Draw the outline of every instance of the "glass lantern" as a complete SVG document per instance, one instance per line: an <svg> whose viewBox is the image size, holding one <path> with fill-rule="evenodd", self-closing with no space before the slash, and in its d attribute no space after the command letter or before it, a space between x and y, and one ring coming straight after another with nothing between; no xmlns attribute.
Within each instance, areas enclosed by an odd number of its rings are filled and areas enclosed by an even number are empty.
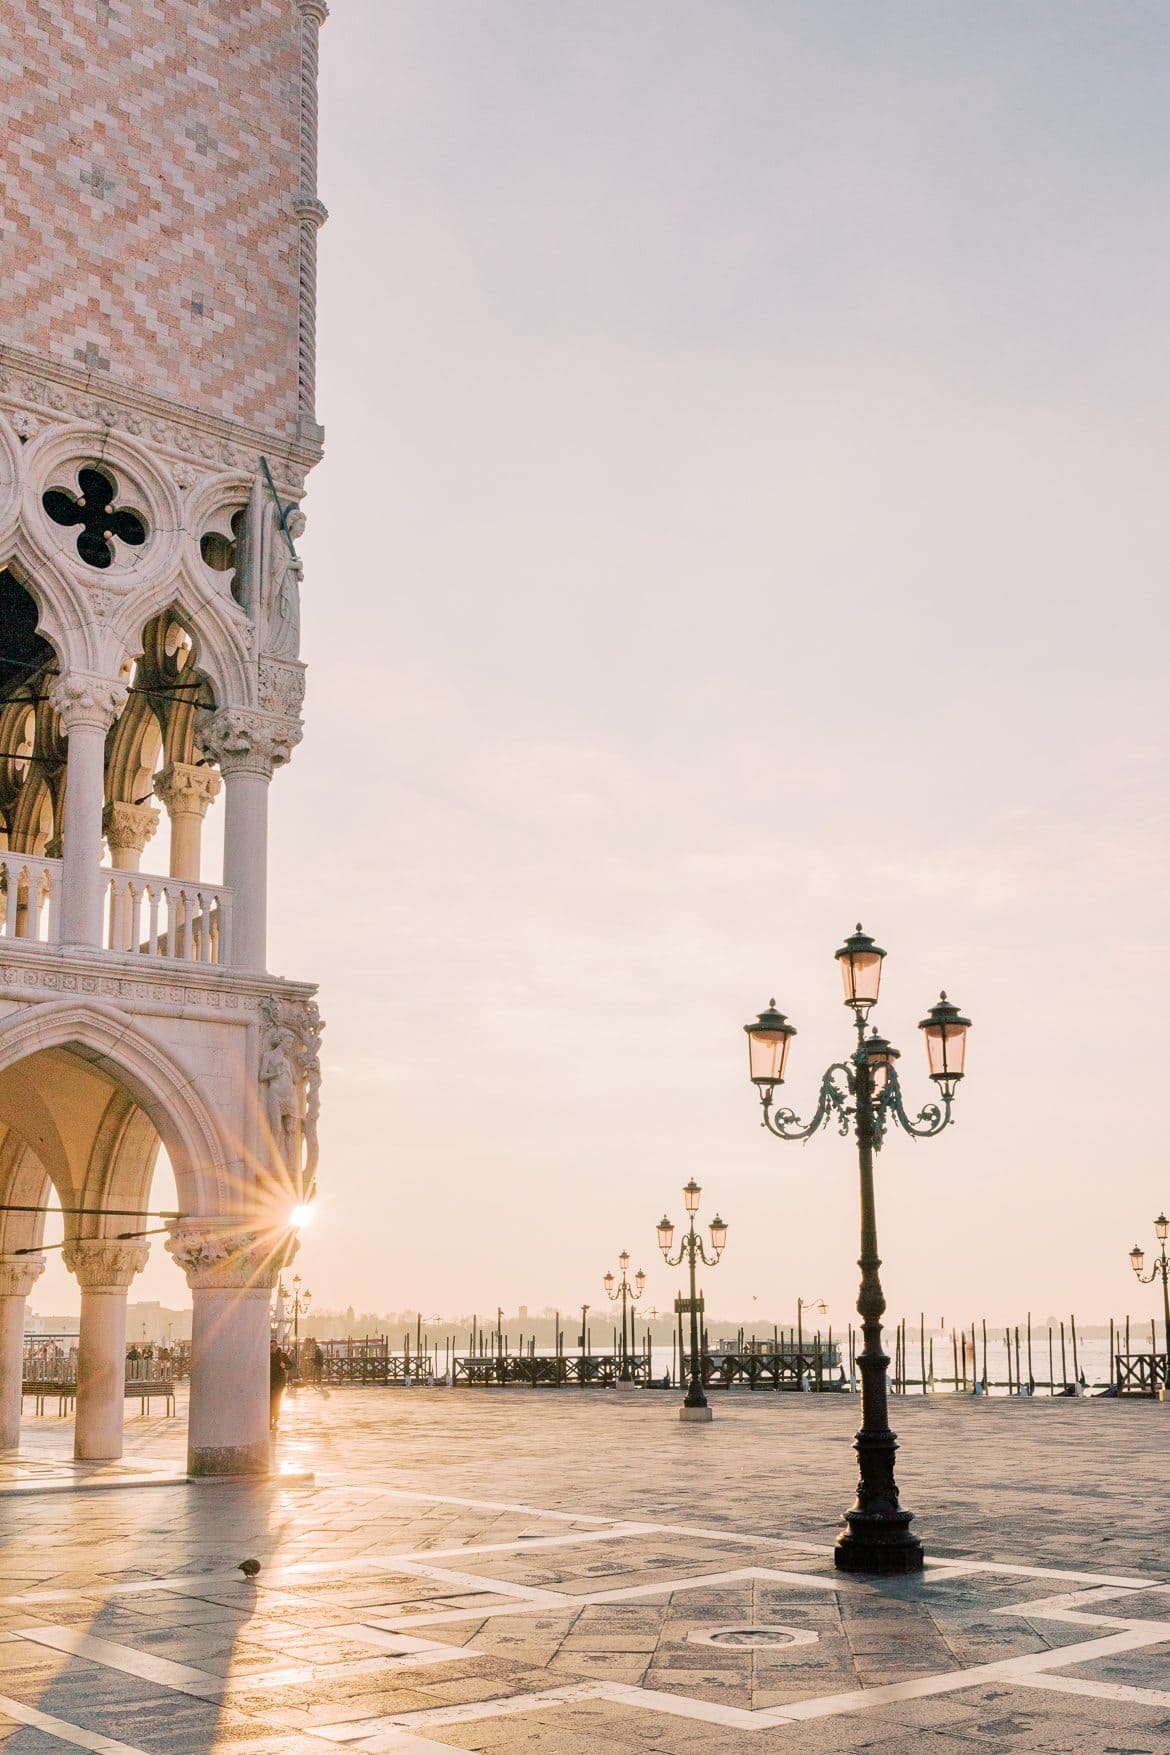
<svg viewBox="0 0 1170 1755"><path fill-rule="evenodd" d="M966 1040L971 1021L960 1015L958 1008L949 1002L945 990L919 1026L925 1036L929 1065L929 1076L939 1084L944 1096L951 1097L958 1082L964 1075Z"/></svg>
<svg viewBox="0 0 1170 1755"><path fill-rule="evenodd" d="M720 1254L726 1245L728 1226L717 1213L710 1225L710 1232L712 1247L716 1254Z"/></svg>
<svg viewBox="0 0 1170 1755"><path fill-rule="evenodd" d="M665 1215L657 1225L657 1239L660 1250L664 1253L668 1253L672 1246L674 1231L673 1222Z"/></svg>
<svg viewBox="0 0 1170 1755"><path fill-rule="evenodd" d="M862 928L859 922L856 930L835 954L841 968L845 1003L864 1017L877 1001L879 994L882 962L886 954Z"/></svg>
<svg viewBox="0 0 1170 1755"><path fill-rule="evenodd" d="M789 1047L796 1030L776 1008L773 998L754 1022L743 1026L749 1038L749 1060L750 1078L758 1087L769 1087L783 1083Z"/></svg>
<svg viewBox="0 0 1170 1755"><path fill-rule="evenodd" d="M689 1214L693 1214L698 1210L701 1194L701 1188L692 1177L683 1189L685 1208Z"/></svg>
<svg viewBox="0 0 1170 1755"><path fill-rule="evenodd" d="M865 1042L865 1060L869 1069L871 1095L874 1100L879 1099L886 1089L890 1075L900 1054L887 1040L879 1036L875 1030Z"/></svg>

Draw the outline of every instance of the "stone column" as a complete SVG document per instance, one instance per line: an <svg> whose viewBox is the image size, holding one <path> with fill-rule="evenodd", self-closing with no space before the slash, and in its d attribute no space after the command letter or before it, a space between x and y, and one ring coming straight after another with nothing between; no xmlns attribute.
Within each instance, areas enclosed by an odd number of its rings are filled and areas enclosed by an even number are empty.
<svg viewBox="0 0 1170 1755"><path fill-rule="evenodd" d="M21 1419L21 1391L23 1372L23 1338L26 1298L45 1267L44 1256L0 1256L0 1452L17 1450L19 1443Z"/></svg>
<svg viewBox="0 0 1170 1755"><path fill-rule="evenodd" d="M76 1276L82 1290L74 1454L78 1460L116 1460L122 1453L126 1347L125 1342L127 1290L134 1276L145 1266L150 1251L146 1243L87 1239L68 1242L63 1252L65 1264Z"/></svg>
<svg viewBox="0 0 1170 1755"><path fill-rule="evenodd" d="M110 854L110 862L115 870L137 872L144 847L157 828L160 813L151 807L119 801L107 804L103 810L102 824ZM112 903L111 939L112 947L121 951L135 950L136 904L128 886L115 885Z"/></svg>
<svg viewBox="0 0 1170 1755"><path fill-rule="evenodd" d="M126 699L126 685L114 679L78 672L62 674L51 691L51 702L63 721L68 740L60 932L62 944L99 946L101 937L102 901L99 877L101 850L106 734Z"/></svg>
<svg viewBox="0 0 1170 1755"><path fill-rule="evenodd" d="M156 831L160 813L151 806L118 801L105 805L102 815L102 827L110 854L110 863L115 870L138 871L145 846Z"/></svg>
<svg viewBox="0 0 1170 1755"><path fill-rule="evenodd" d="M328 215L317 194L318 33L329 14L325 0L296 0L301 20L300 132L300 186L293 203L299 226L299 308L298 341L299 371L297 437L318 444L322 435L315 412L317 235Z"/></svg>
<svg viewBox="0 0 1170 1755"><path fill-rule="evenodd" d="M300 722L255 710L225 707L201 725L198 735L202 748L218 762L226 785L224 864L224 885L232 892L231 963L239 968L261 971L266 970L267 832L268 788L274 769L287 761L301 734Z"/></svg>
<svg viewBox="0 0 1170 1755"><path fill-rule="evenodd" d="M170 877L198 882L201 876L201 846L202 824L209 806L218 794L221 784L220 776L213 768L180 762L170 762L154 779L154 792L166 807L170 821Z"/></svg>
<svg viewBox="0 0 1170 1755"><path fill-rule="evenodd" d="M269 1397L269 1313L272 1290L287 1253L260 1232L223 1226L215 1220L185 1220L175 1224L165 1246L185 1273L192 1291L193 1311L188 1432L188 1473L193 1476L262 1475L270 1470Z"/></svg>

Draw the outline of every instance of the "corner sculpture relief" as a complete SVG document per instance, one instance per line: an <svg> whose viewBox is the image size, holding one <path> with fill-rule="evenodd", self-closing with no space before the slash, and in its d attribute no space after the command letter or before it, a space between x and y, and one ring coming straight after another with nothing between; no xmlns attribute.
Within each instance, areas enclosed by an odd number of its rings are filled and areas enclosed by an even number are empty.
<svg viewBox="0 0 1170 1755"><path fill-rule="evenodd" d="M275 506L270 501L267 509L269 534L268 551L271 563L266 567L261 650L268 656L295 660L299 652L300 618L300 585L304 568L292 545L305 529L306 519L297 506L287 512L282 530Z"/></svg>
<svg viewBox="0 0 1170 1755"><path fill-rule="evenodd" d="M312 1197L319 1157L318 1128L321 1077L320 1044L323 1025L317 1005L310 1001L284 1001L271 997L261 1000L259 1009L265 1025L258 1075L262 1109L273 1154L305 1201Z"/></svg>
<svg viewBox="0 0 1170 1755"><path fill-rule="evenodd" d="M294 502L284 509L284 518L263 476L255 477L246 512L238 527L236 589L239 601L257 628L259 651L268 658L295 661L299 653L300 627L300 586L304 568L293 546L306 527L305 515Z"/></svg>

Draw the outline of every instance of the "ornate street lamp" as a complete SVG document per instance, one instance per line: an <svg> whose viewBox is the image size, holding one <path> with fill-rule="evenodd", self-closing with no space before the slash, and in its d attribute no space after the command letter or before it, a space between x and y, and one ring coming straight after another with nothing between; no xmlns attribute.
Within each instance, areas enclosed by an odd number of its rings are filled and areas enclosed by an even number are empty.
<svg viewBox="0 0 1170 1755"><path fill-rule="evenodd" d="M709 1225L712 1253L708 1258L701 1235L696 1231L696 1219L701 1197L701 1188L692 1177L683 1190L685 1208L689 1217L689 1231L682 1236L677 1256L670 1257L675 1225L665 1215L656 1228L658 1245L668 1266L678 1266L685 1258L689 1263L690 1296L689 1301L690 1327L690 1382L679 1417L685 1421L711 1421L712 1413L703 1389L699 1333L699 1304L696 1281L697 1262L701 1260L708 1267L716 1266L726 1245L728 1225L717 1214Z"/></svg>
<svg viewBox="0 0 1170 1755"><path fill-rule="evenodd" d="M299 1360L299 1319L302 1314L307 1316L312 1298L312 1293L308 1290L301 1291L301 1277L298 1273L293 1275L293 1295L289 1303L293 1315L294 1337L294 1349Z"/></svg>
<svg viewBox="0 0 1170 1755"><path fill-rule="evenodd" d="M1166 1349L1166 1356L1163 1368L1163 1385L1170 1390L1170 1262L1167 1255L1166 1244L1170 1231L1170 1221L1163 1212L1154 1221L1155 1236L1160 1246L1160 1256L1155 1260L1148 1275L1143 1275L1144 1252L1140 1245L1135 1244L1129 1255L1132 1268L1140 1283L1149 1284L1160 1277L1162 1282L1164 1310L1164 1330Z"/></svg>
<svg viewBox="0 0 1170 1755"><path fill-rule="evenodd" d="M797 1366L798 1375L803 1369L803 1313L808 1310L814 1310L823 1314L827 1312L828 1307L824 1299L817 1299L807 1300L798 1295L797 1300L797 1328L796 1332L798 1361Z"/></svg>
<svg viewBox="0 0 1170 1755"><path fill-rule="evenodd" d="M631 1286L628 1276L629 1253L624 1251L618 1257L621 1271L621 1278L615 1289L615 1275L608 1271L602 1280L610 1301L620 1300L622 1317L619 1383L633 1387L633 1375L631 1367L627 1337L627 1303L639 1300L645 1289L646 1275L639 1269Z"/></svg>
<svg viewBox="0 0 1170 1755"><path fill-rule="evenodd" d="M745 1028L749 1040L750 1076L762 1096L763 1125L782 1140L807 1140L835 1116L842 1136L853 1130L857 1142L860 1188L861 1279L858 1306L865 1345L857 1358L861 1382L861 1425L855 1439L860 1475L855 1503L844 1515L845 1526L835 1546L835 1563L840 1570L895 1573L918 1571L924 1563L921 1543L909 1530L912 1514L900 1507L894 1473L896 1438L888 1425L887 1372L889 1361L882 1348L882 1317L886 1305L880 1281L872 1162L891 1120L915 1138L934 1138L950 1123L954 1092L963 1074L968 1019L943 994L920 1024L927 1047L930 1076L938 1088L942 1102L929 1104L912 1121L904 1108L897 1069L898 1051L875 1032L865 1037L866 1018L878 999L884 951L859 926L835 954L842 972L845 1003L854 1013L858 1044L847 1062L834 1063L823 1076L816 1110L807 1125L789 1108L773 1109L775 1091L782 1082L793 1029L774 1002Z"/></svg>

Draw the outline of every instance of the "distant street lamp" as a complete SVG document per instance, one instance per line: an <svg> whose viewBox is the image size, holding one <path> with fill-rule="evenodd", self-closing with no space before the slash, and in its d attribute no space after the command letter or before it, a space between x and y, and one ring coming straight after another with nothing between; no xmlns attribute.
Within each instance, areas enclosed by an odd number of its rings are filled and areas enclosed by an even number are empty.
<svg viewBox="0 0 1170 1755"><path fill-rule="evenodd" d="M803 1329L802 1322L803 1312L807 1310L815 1310L823 1314L827 1311L827 1304L823 1299L805 1300L798 1295L797 1300L797 1346L798 1360L802 1353L803 1347ZM798 1373L801 1368L798 1362Z"/></svg>
<svg viewBox="0 0 1170 1755"><path fill-rule="evenodd" d="M861 1284L857 1308L862 1320L864 1347L857 1360L861 1378L861 1426L855 1440L860 1476L855 1503L843 1516L846 1526L835 1546L835 1566L850 1571L901 1573L922 1569L922 1544L909 1530L912 1514L900 1507L894 1474L896 1439L888 1424L887 1387L888 1357L883 1353L881 1320L886 1305L880 1281L873 1178L873 1153L879 1150L890 1118L913 1137L932 1138L949 1125L955 1088L963 1075L968 1021L943 994L920 1024L926 1041L930 1076L939 1088L943 1104L928 1104L912 1122L903 1105L896 1065L900 1053L875 1032L866 1039L865 1020L877 1000L884 952L859 926L836 953L843 977L846 1004L854 1013L858 1044L848 1062L834 1063L823 1076L817 1108L807 1125L789 1108L772 1110L775 1089L783 1082L789 1047L796 1030L772 1003L745 1029L749 1040L750 1076L762 1096L764 1126L782 1140L807 1140L835 1115L841 1134L856 1134L860 1185Z"/></svg>
<svg viewBox="0 0 1170 1755"><path fill-rule="evenodd" d="M301 1277L298 1273L293 1275L293 1295L289 1303L292 1312L294 1331L294 1350L299 1349L299 1319L302 1314L307 1316L312 1298L312 1293L308 1290L301 1291Z"/></svg>
<svg viewBox="0 0 1170 1755"><path fill-rule="evenodd" d="M709 1226L713 1256L708 1258L701 1236L697 1233L695 1216L700 1203L701 1188L692 1177L683 1190L685 1207L689 1217L689 1230L682 1237L677 1255L672 1258L669 1252L673 1244L674 1224L665 1215L656 1228L658 1245L668 1266L677 1266L685 1259L689 1264L690 1298L690 1382L680 1414L681 1420L710 1421L712 1415L703 1389L699 1337L699 1306L696 1281L696 1269L699 1259L709 1268L717 1264L725 1247L728 1227L717 1213Z"/></svg>
<svg viewBox="0 0 1170 1755"><path fill-rule="evenodd" d="M609 1301L621 1300L621 1343L619 1373L619 1381L624 1384L633 1384L627 1337L627 1304L639 1300L645 1290L646 1276L642 1270L638 1270L632 1287L628 1279L629 1253L624 1251L618 1256L621 1278L615 1289L615 1277L612 1272L606 1272L603 1281Z"/></svg>
<svg viewBox="0 0 1170 1755"><path fill-rule="evenodd" d="M1160 1276L1162 1282L1164 1310L1164 1329L1166 1348L1166 1359L1163 1372L1163 1384L1170 1389L1170 1261L1167 1256L1166 1244L1170 1231L1170 1223L1163 1211L1154 1221L1155 1236L1160 1245L1160 1255L1154 1262L1149 1274L1143 1276L1144 1252L1136 1243L1130 1254L1131 1266L1140 1283L1148 1285Z"/></svg>

